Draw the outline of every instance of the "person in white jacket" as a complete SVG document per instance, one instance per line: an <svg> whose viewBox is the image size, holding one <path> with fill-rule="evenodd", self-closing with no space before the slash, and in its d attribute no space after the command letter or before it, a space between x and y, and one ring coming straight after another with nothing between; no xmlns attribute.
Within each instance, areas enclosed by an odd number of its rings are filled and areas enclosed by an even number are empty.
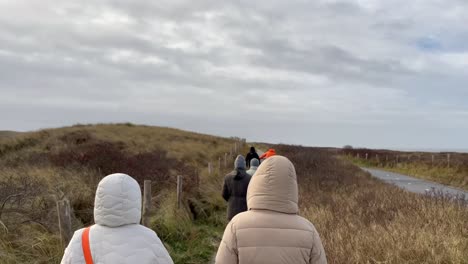
<svg viewBox="0 0 468 264"><path fill-rule="evenodd" d="M141 192L140 187L136 181L128 175L118 173L109 175L102 179L97 188L95 199L94 212L94 216L95 224L88 229L84 228L75 232L68 246L62 259L61 264L121 264L127 263L131 264L135 263L142 264L150 263L155 264L174 264L168 252L154 231L139 224L141 217ZM85 261L85 255L88 257Z"/></svg>
<svg viewBox="0 0 468 264"><path fill-rule="evenodd" d="M259 160L255 158L253 158L252 160L251 158L250 164L250 168L251 169L247 170L247 174L251 175L252 176L254 175L258 168L258 167L260 164Z"/></svg>

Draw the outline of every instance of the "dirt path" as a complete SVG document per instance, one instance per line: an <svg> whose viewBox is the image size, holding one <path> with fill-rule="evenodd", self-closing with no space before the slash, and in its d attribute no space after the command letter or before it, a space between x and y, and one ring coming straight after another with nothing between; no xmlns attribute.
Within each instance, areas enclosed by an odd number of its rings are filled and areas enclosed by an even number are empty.
<svg viewBox="0 0 468 264"><path fill-rule="evenodd" d="M212 258L208 264L215 264L216 253L215 253ZM264 154L264 151L260 151L262 150L257 149L257 154L260 156Z"/></svg>

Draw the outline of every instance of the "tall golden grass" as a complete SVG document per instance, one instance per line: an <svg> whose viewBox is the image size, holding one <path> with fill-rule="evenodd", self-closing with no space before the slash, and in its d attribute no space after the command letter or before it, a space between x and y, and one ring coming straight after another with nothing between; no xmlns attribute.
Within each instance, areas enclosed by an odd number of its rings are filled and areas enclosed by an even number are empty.
<svg viewBox="0 0 468 264"><path fill-rule="evenodd" d="M410 193L376 180L347 161L331 157L330 152L309 148L285 146L277 146L278 152L290 158L296 166L300 188L300 202L301 214L313 222L321 235L326 251L329 263L468 263L468 204L462 200L452 201L446 197L441 196L433 198Z"/></svg>

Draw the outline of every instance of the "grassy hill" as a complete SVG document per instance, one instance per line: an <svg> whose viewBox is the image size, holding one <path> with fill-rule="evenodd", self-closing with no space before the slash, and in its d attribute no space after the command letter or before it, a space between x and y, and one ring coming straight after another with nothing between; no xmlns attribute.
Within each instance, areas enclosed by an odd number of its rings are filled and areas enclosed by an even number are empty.
<svg viewBox="0 0 468 264"><path fill-rule="evenodd" d="M0 213L0 263L58 263L63 253L58 234L58 227L55 200L64 197L70 199L74 214L73 221L74 230L93 223L93 205L95 189L100 179L109 173L120 172L127 173L133 177L141 184L147 179L153 181L154 211L151 226L155 229L170 251L176 263L203 263L210 258L217 245L217 240L225 225L224 214L225 203L219 195L222 178L217 171L209 176L206 168L209 161L218 164L218 158L229 152L236 140L188 132L169 128L118 124L114 125L84 125L26 133L0 141L0 204L5 204ZM175 206L176 175L184 175L184 208L178 211ZM230 157L228 168L222 168L222 174L233 167Z"/></svg>
<svg viewBox="0 0 468 264"><path fill-rule="evenodd" d="M232 157L225 167L209 175L206 168L207 162L212 161L217 164L218 159L232 148L235 139L215 137L168 128L118 124L114 125L101 125L77 126L26 133L0 141L0 205L5 204L0 211L0 263L59 263L64 250L59 240L55 200L65 196L69 199L73 208L73 229L92 224L93 217L92 212L95 188L101 177L114 172L124 172L134 177L141 185L146 178L152 180L154 209L150 225L165 243L175 263L207 263L215 252L225 226L225 204L220 195L223 175L232 168ZM277 152L290 158L296 167L300 189L300 213L314 223L322 237L329 263L465 263L468 258L468 227L468 206L462 201L451 201L444 197L434 199L405 192L374 179L346 160L336 158L336 150L295 146L276 145ZM176 209L175 187L177 175L184 175L184 205L182 209ZM259 143L258 148L265 149L271 145ZM244 154L249 150L246 145L240 152Z"/></svg>
<svg viewBox="0 0 468 264"><path fill-rule="evenodd" d="M19 132L12 131L0 130L0 131L0 139L5 138L10 138L15 136L17 135L21 133Z"/></svg>

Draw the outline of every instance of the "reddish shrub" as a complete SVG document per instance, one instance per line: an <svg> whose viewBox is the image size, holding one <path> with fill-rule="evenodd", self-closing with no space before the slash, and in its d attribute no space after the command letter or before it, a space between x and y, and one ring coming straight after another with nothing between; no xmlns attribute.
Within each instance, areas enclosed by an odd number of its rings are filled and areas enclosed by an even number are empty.
<svg viewBox="0 0 468 264"><path fill-rule="evenodd" d="M187 176L185 181L187 190L194 186L195 182L193 175L194 175L195 169L188 165L173 158L168 157L166 151L158 149L150 152L134 154L130 153L124 149L124 144L111 142L98 141L96 142L86 143L70 146L66 149L59 152L50 154L49 159L53 165L63 167L84 167L97 171L101 177L114 173L125 173L132 176L142 185L144 180L155 181L157 189L169 184L175 184L176 178L171 176L172 171Z"/></svg>
<svg viewBox="0 0 468 264"><path fill-rule="evenodd" d="M294 165L296 170L298 183L301 191L300 199L300 203L305 202L309 203L313 202L317 204L335 206L332 201L325 195L316 195L319 193L326 193L330 194L334 192L338 189L355 188L358 186L361 188L368 188L369 182L366 178L358 177L359 172L358 168L349 164L346 164L330 155L329 151L325 149L314 148L298 146L278 145L275 148L278 154L288 157Z"/></svg>
<svg viewBox="0 0 468 264"><path fill-rule="evenodd" d="M77 131L71 132L64 135L59 138L62 141L68 144L71 144L78 145L86 143L92 140L92 136L89 131L83 130L79 130Z"/></svg>

